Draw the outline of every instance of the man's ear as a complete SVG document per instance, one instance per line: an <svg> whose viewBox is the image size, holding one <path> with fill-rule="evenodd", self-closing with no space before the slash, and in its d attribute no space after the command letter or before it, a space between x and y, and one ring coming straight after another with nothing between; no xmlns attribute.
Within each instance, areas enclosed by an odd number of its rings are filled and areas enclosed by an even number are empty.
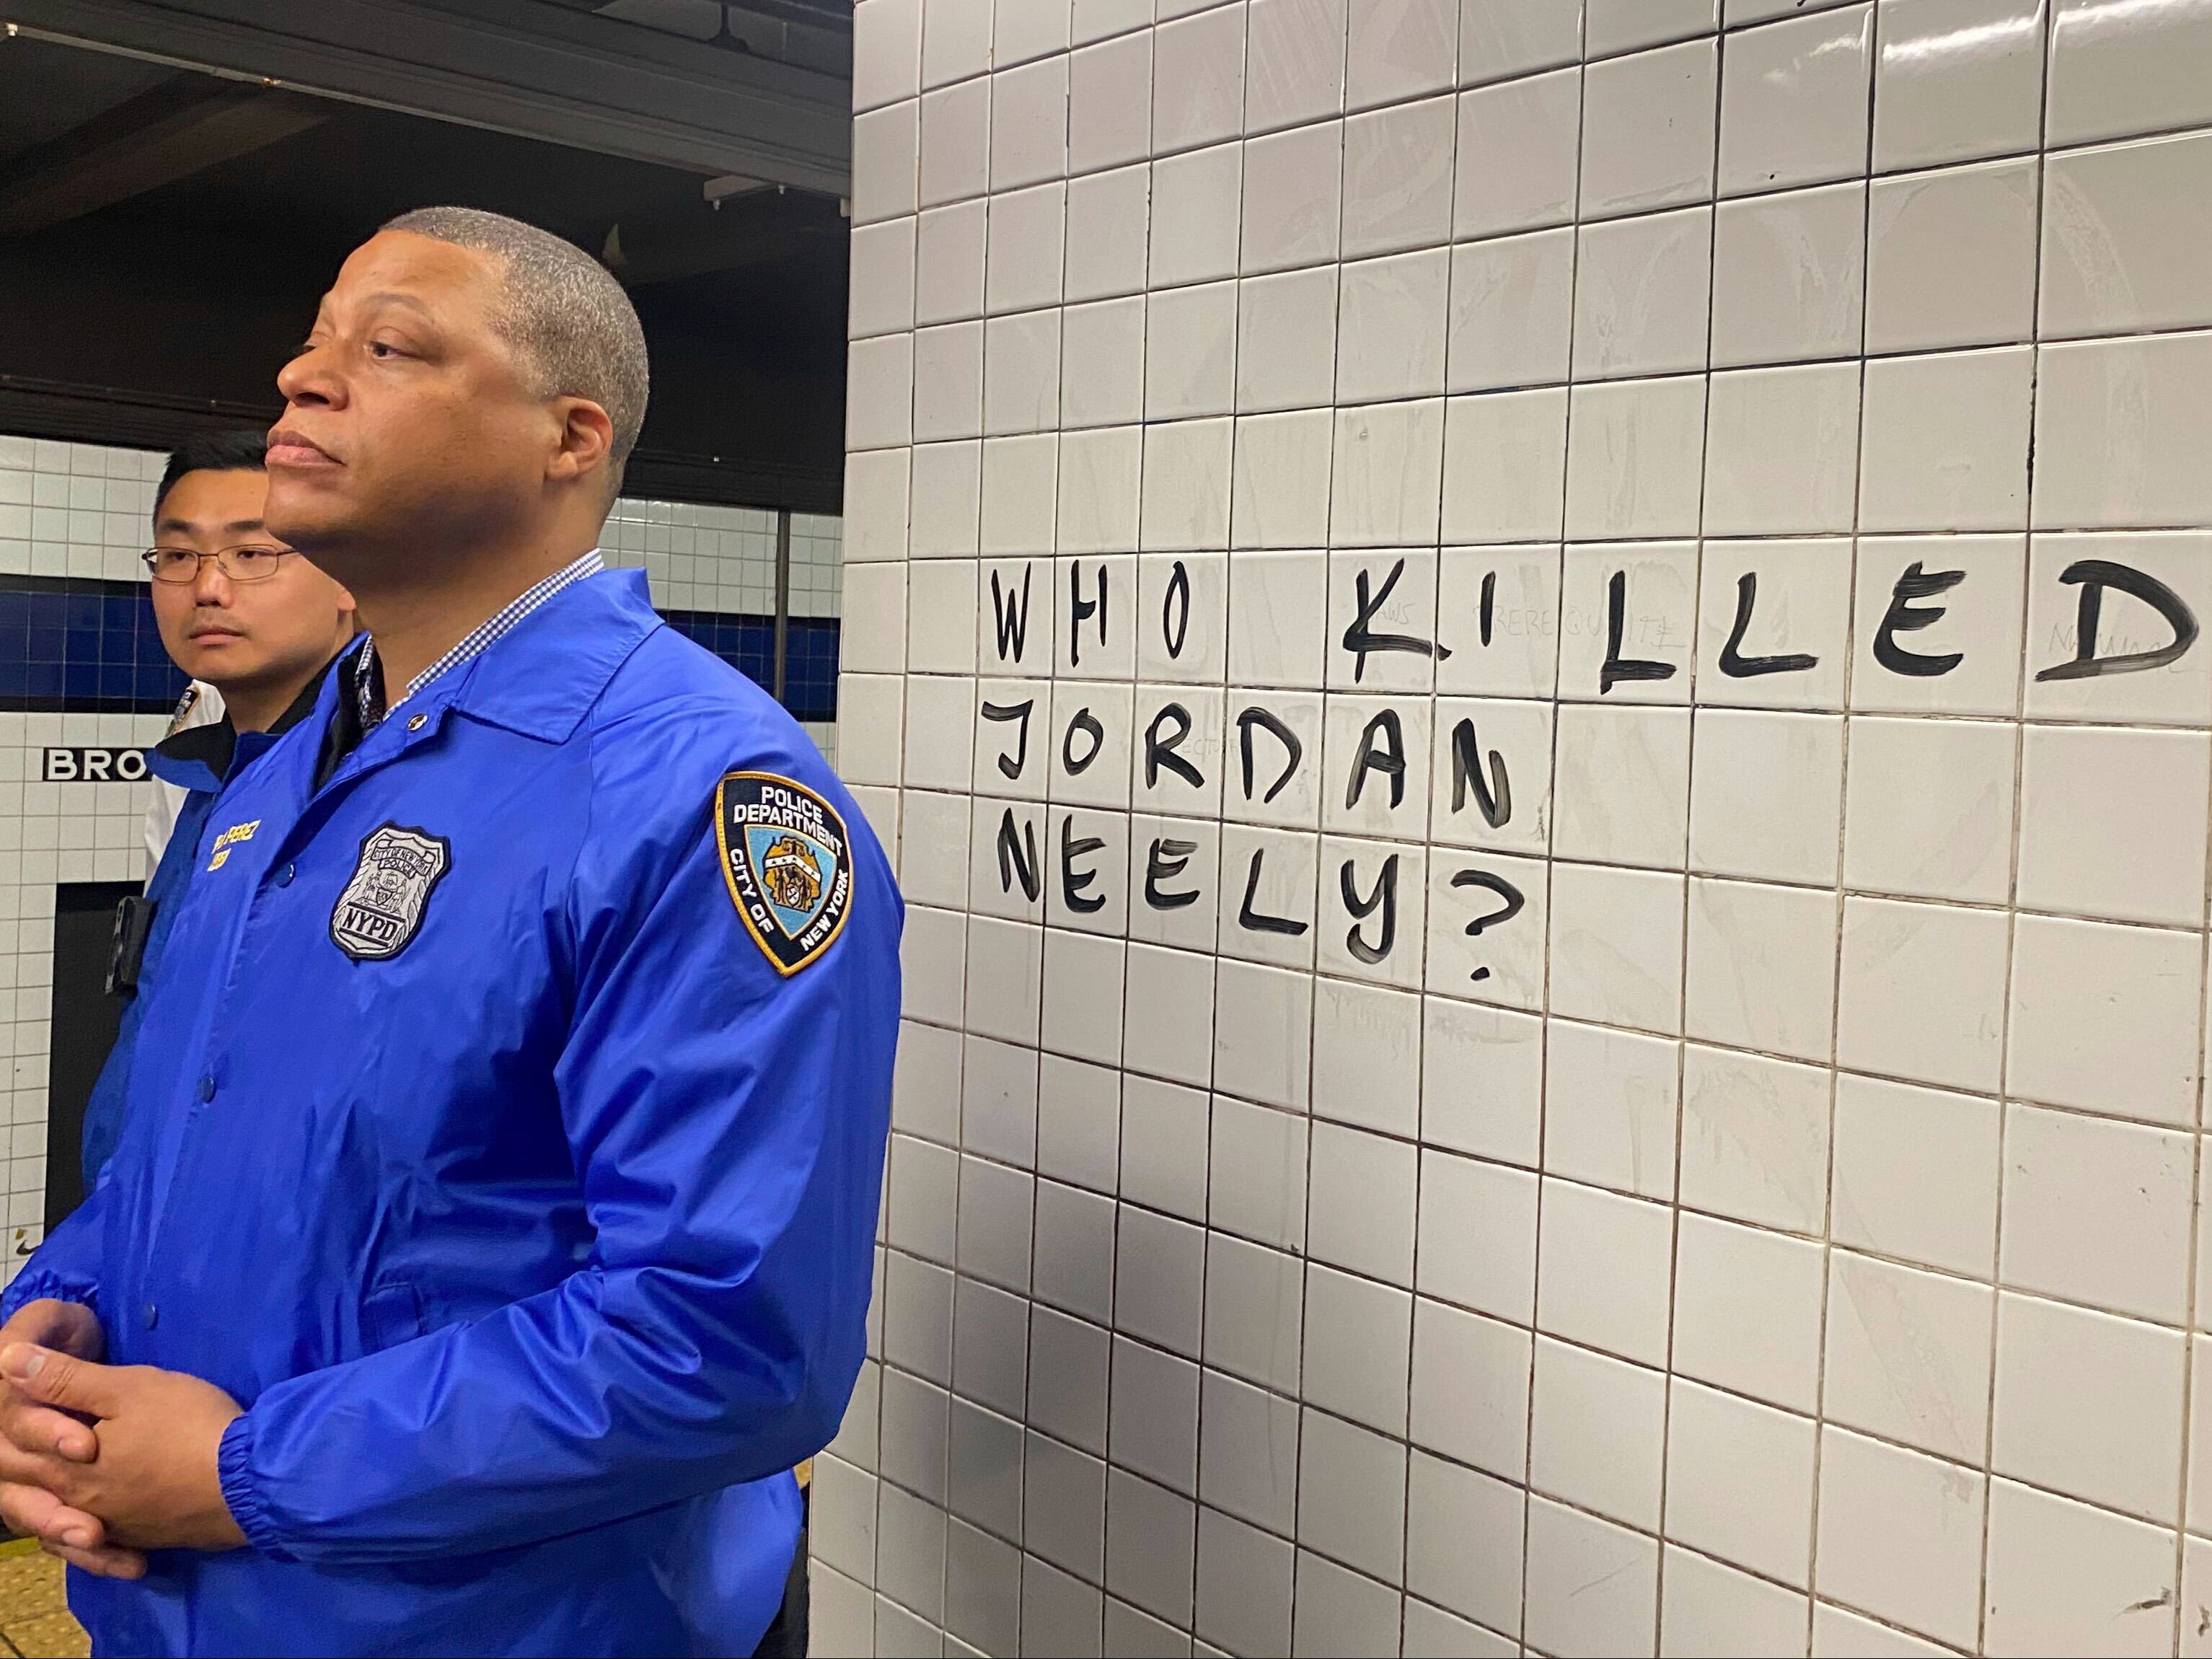
<svg viewBox="0 0 2212 1659"><path fill-rule="evenodd" d="M562 423L558 446L549 459L546 475L549 482L568 483L612 466L613 428L611 417L599 404L586 398L570 397L555 400L554 410Z"/></svg>

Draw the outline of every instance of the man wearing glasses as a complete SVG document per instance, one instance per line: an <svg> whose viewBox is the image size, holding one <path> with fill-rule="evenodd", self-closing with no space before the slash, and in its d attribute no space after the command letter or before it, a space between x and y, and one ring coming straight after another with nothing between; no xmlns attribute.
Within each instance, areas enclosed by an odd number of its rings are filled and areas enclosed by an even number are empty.
<svg viewBox="0 0 2212 1659"><path fill-rule="evenodd" d="M216 433L189 439L173 453L161 480L154 511L154 546L145 553L157 626L170 658L195 681L168 735L149 758L162 793L149 811L149 853L160 850L143 898L125 902L113 979L117 988L134 993L110 1057L86 1107L82 1151L84 1186L94 1186L118 1133L141 1001L135 992L154 961L193 868L206 817L224 780L311 710L321 672L356 633L353 598L341 585L266 533L262 520L267 491L263 434Z"/></svg>

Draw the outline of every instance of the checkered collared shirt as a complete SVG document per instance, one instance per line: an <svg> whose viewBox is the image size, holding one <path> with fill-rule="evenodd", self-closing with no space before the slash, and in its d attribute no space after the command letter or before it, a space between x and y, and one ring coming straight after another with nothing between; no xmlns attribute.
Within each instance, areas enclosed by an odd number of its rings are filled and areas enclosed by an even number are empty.
<svg viewBox="0 0 2212 1659"><path fill-rule="evenodd" d="M362 733L371 730L392 710L453 670L470 662L561 592L575 582L601 573L605 568L601 552L596 548L524 592L468 635L408 684L400 697L380 705L381 675L373 672L375 661L374 639L366 641L355 673Z"/></svg>

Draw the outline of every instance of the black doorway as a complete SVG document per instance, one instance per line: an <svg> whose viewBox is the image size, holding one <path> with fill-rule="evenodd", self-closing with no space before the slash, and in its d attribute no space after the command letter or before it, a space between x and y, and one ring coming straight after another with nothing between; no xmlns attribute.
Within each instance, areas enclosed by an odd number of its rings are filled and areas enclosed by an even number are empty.
<svg viewBox="0 0 2212 1659"><path fill-rule="evenodd" d="M86 1192L80 1153L83 1121L89 1096L117 1036L124 999L106 994L105 982L112 951L115 911L122 899L142 891L139 883L64 884L57 887L50 1042L45 1224L49 1231L77 1206Z"/></svg>

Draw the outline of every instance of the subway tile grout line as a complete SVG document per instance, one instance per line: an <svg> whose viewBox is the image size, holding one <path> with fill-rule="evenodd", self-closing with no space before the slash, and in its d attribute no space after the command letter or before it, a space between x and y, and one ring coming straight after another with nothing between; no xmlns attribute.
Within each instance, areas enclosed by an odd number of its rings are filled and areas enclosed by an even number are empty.
<svg viewBox="0 0 2212 1659"><path fill-rule="evenodd" d="M1943 546L1975 542L2207 537L2205 525L2150 518L2119 518L2106 520L2074 520L2038 525L2026 520L1996 527L1964 528L1925 526L1856 532L1833 525L1705 535L1685 529L1578 536L1544 535L1487 540L1454 538L1419 544L1361 541L1329 548L1316 544L1212 547L1194 549L1122 546L1092 552L1044 550L918 556L908 562L927 567L1091 557L1150 560L1197 555L1256 557L1320 552L1377 557L1399 553L1564 547L1577 550L1710 544L1734 546L1777 545L1860 541ZM1603 380L1559 381L1478 393L1422 395L1340 406L1345 409L1408 408L1534 392L1601 389L1809 368L1847 367L1853 360L1846 358L1772 364L1749 370L1707 370ZM1127 433L1232 422L1269 416L1330 414L1337 405L1316 405L1173 420L1120 422L1051 432L939 440L852 451L854 455L882 455L961 448L1070 434ZM2212 328L2192 328L2134 337L2108 336L2075 343L2104 344L2179 337L2212 339ZM1980 355L1978 351L1910 353L1915 359ZM1598 701L1594 693L1565 694L1569 701ZM1069 676L1099 684L1110 683L1105 676ZM952 671L921 671L942 677ZM1997 350L2034 349L2023 345ZM861 564L898 562L855 561Z"/></svg>
<svg viewBox="0 0 2212 1659"><path fill-rule="evenodd" d="M1404 1501L1400 1522L1398 1583L1401 1590L1399 1609L1399 1636L1401 1649L1406 1640L1414 1562L1415 1477L1419 1468L1410 1447L1415 1380L1419 1373L1420 1308L1409 1286L1407 1292L1406 1417L1409 1449L1405 1462ZM1425 1017L1412 1024L1413 1072L1417 1096L1412 1103L1416 1137L1420 1133L1426 1109L1427 1021ZM1421 1268L1420 1192L1425 1169L1418 1151L1414 1158L1412 1211L1406 1218L1411 1228L1411 1248L1407 1258L1407 1276L1418 1283ZM1437 659L1433 653L1426 659L1425 691L1412 699L1415 706L1425 708L1432 740L1437 726L1438 700L1435 684ZM1455 105L1453 119L1444 149L1447 158L1444 171L1455 206L1462 128ZM1343 331L1340 320L1338 337L1338 369L1332 399L1339 411L1332 415L1332 530L1334 526L1334 446L1342 429L1341 407ZM1428 636L1441 641L1441 556L1435 561L1434 580L1427 588ZM1425 985L1431 965L1430 946L1434 933L1426 916L1425 907L1419 938L1416 941L1419 981ZM1340 148L1345 154L1343 181L1340 188L1340 203L1350 198L1350 147L1340 132ZM1441 545L1443 497L1440 471L1434 518L1430 523L1437 542ZM1316 1016L1312 1022L1312 1041L1317 1054L1321 1041L1319 999L1325 979L1316 975ZM1330 625L1334 631L1334 594L1339 561L1334 549L1328 556L1333 612ZM1424 850L1421 885L1425 896L1431 889L1427 862L1433 854ZM1337 274L1340 319L1343 313L1343 263L1340 258ZM1462 31L1455 27L1452 45L1455 80ZM1445 253L1445 305L1449 306L1449 255ZM1327 733L1327 692L1322 702L1322 731ZM1448 356L1448 330L1439 343ZM1349 88L1349 39L1347 35L1346 85ZM1309 1066L1310 1078L1317 1073L1317 1064ZM1312 1114L1315 1103L1310 1091L1309 1112ZM1352 867L1348 860L1342 868L1348 872ZM1312 1247L1310 1225L1307 1249ZM1389 855L1394 864L1399 854Z"/></svg>
<svg viewBox="0 0 2212 1659"><path fill-rule="evenodd" d="M2212 1050L2212 836L2208 836L2205 880L2207 933L2204 950L2200 952L2197 1077L2194 1089L2195 1132L2191 1137L2190 1202L2185 1277L2185 1316L2190 1328L2183 1339L2180 1437L2178 1444L2175 1539L2172 1586L2174 1611L2174 1652L2188 1650L2188 1547L2193 1490L2191 1474L2200 1450L2197 1439L2212 1427L2198 1422L2197 1407L2203 1345L2197 1334L2206 1286L2203 1281L2205 1222L2203 1201L2207 1164L2204 1142L2205 1059ZM2048 185L2039 201L2039 211L2047 212ZM2212 825L2212 799L2208 799L2208 823ZM2201 1621L2197 1634L2201 1641L2205 1631ZM2039 315L2041 285L2039 263ZM2045 119L2047 126L2048 77Z"/></svg>
<svg viewBox="0 0 2212 1659"><path fill-rule="evenodd" d="M1306 1495L1305 1460L1308 1446L1305 1371L1310 1328L1306 1319L1312 1278L1311 1265L1313 1170L1313 1132L1310 1109L1316 1038L1311 1015L1315 988L1310 987L1304 1062L1304 1092L1307 1107L1298 1250L1284 1254L1297 1263L1295 1273L1299 1312L1297 1328L1298 1351L1295 1360L1297 1399L1290 1407L1293 1426L1291 1474L1292 1530L1290 1559L1291 1592L1285 1618L1288 1642L1295 1651L1298 1628L1297 1583ZM1241 434L1242 422L1231 420L1226 540L1233 544L1238 537L1236 481L1237 439ZM1237 313L1231 337L1231 396L1234 402L1243 367L1243 289L1240 280L1237 289ZM1330 459L1328 477L1322 493L1322 523L1328 523L1334 511L1336 418L1333 412L1328 417ZM1344 45L1338 60L1338 106L1341 109L1348 97L1350 38L1347 15ZM1340 141L1337 146L1338 252L1341 252L1341 219L1346 168L1346 147ZM1341 342L1340 331L1332 332L1329 371L1329 392L1332 409L1340 375ZM1329 623L1334 573L1326 553L1322 559L1323 579L1322 625L1325 630ZM1236 603L1237 581L1236 569L1224 558L1224 624ZM1237 267L1240 272L1243 264L1242 204L1247 154L1239 147L1239 231ZM1220 1012L1218 990L1221 960L1217 938L1215 973L1216 999L1212 1026L1217 1065L1218 1055ZM1217 851L1219 887L1224 900L1231 882L1225 845ZM1320 863L1317 841L1315 870L1315 927L1320 926ZM1246 91L1248 100L1250 83L1249 24L1248 21ZM1340 270L1332 298L1341 303ZM1226 673L1230 646L1224 639L1223 672ZM1405 1520L1401 1516L1401 1580ZM1227 757L1225 741L1220 764L1225 775ZM1226 823L1215 833L1225 842ZM1150 309L1152 291L1148 286L1146 303ZM1201 1333L1200 1347L1206 1347L1205 1334ZM1144 537L1139 533L1140 555Z"/></svg>
<svg viewBox="0 0 2212 1659"><path fill-rule="evenodd" d="M2001 1298L1994 1298L1990 1311L1987 1384L1979 1489L1980 1516L1975 1651L1986 1651L1993 1545L1999 1382L2005 1312ZM1998 1052L1997 1182L1991 1258L1992 1277L2003 1276L2005 1198L2010 1184L2008 1148L2013 1109L2009 1098L2010 1024L2018 969L2018 918L2015 914L2006 918L2005 998L2002 1009ZM2037 398L2040 391L2043 231L2048 198L2047 185L2035 191L2032 332L2039 338L2031 378L2027 501L2028 522L2036 521L2039 491ZM2027 823L2025 726L2014 750L2010 867L2006 897L2016 902ZM2041 82L2038 116L2039 150L2048 133L2053 47L2050 6L2042 8ZM2025 720L2030 670L2024 648L2017 704ZM2022 632L2026 640L2031 601L2023 581ZM2047 180L2047 162L2039 163Z"/></svg>
<svg viewBox="0 0 2212 1659"><path fill-rule="evenodd" d="M1834 1195L1846 922L1852 725L1847 719L1840 730L1838 815L1834 909L1836 933L1829 1000L1829 1058L1826 1082L1825 1161L1820 1255L1807 1569L1808 1589L1819 1585L1824 1455L1827 1439L1829 1346L1835 1292ZM1849 555L1851 575L1845 594L1845 637L1853 642L1843 663L1842 702L1850 708L1859 665L1858 568L1867 472L1867 362L1863 354L1859 365L1857 442L1852 495L1854 535ZM1869 182L1860 200L1859 244L1863 249L1856 334L1862 352L1865 351L1873 288L1871 268L1873 184ZM1871 176L1876 138L1881 9L1876 6L1868 12L1870 61L1866 98L1866 167ZM1806 1626L1808 1652L1811 1651L1818 1615L1809 1595Z"/></svg>
<svg viewBox="0 0 2212 1659"><path fill-rule="evenodd" d="M2198 1065L2193 1093L2197 1109L2196 1133L2191 1133L2190 1208L2185 1281L2185 1316L2190 1327L2183 1340L2181 1435L2179 1442L2177 1517L2173 1582L2176 1652L2186 1638L2187 1556L2193 1469L2199 1436L2212 1428L2198 1422L2196 1406L2203 1346L2198 1333L2200 1302L2206 1291L2202 1275L2205 1221L2202 1200L2206 1169L2203 1115L2204 1057L2212 1037L2207 1015L2212 998L2202 994L2212 974L2212 931L2208 931L2205 951L2199 955ZM2212 838L2208 838L2207 868L2208 923L2212 923Z"/></svg>
<svg viewBox="0 0 2212 1659"><path fill-rule="evenodd" d="M1674 1384L1681 1248L1680 1166L1684 1127L1686 1048L1678 1048L1675 1053L1674 1146L1668 1218L1665 1336L1660 1437L1661 1481L1656 1518L1659 1538L1654 1597L1652 1652L1663 1651L1666 1613L1668 1513L1673 1460ZM1705 530L1711 508L1713 404L1710 372L1700 386L1703 402L1696 518L1698 535L1692 563L1688 674L1688 694L1693 707L1696 701L1704 613ZM1684 812L1681 857L1685 871L1680 904L1680 946L1674 990L1674 1024L1687 1028L1692 891L1686 873L1691 860L1692 812ZM1717 194L1721 173L1728 45L1724 35L1715 40L1712 80L1712 182ZM1717 209L1707 216L1707 283L1703 356L1710 366L1717 319L1718 286L1711 278L1717 262L1719 215ZM1686 781L1694 779L1700 723L1693 714L1687 718ZM1583 238L1578 196L1576 236L1578 257ZM1588 131L1587 69L1583 125ZM1563 569L1561 605L1565 610L1565 581ZM1570 448L1570 497L1571 501L1571 452Z"/></svg>
<svg viewBox="0 0 2212 1659"><path fill-rule="evenodd" d="M1538 1348L1534 1333L1541 1282L1545 1186L1540 1176L1535 1181L1530 1224L1532 1232L1528 1292L1530 1326L1529 1354L1522 1419L1522 1464L1521 1482L1519 1600L1515 1635L1525 1641L1528 1622L1529 1537L1534 1516ZM1538 1000L1549 1009L1553 961L1548 934L1549 868L1556 848L1559 738L1557 704L1559 685L1558 653L1552 653L1549 772L1544 793L1547 923L1538 984ZM1547 1161L1550 1126L1549 1103L1552 1054L1547 1014L1539 1027L1536 1157L1539 1168ZM1575 215L1578 219L1586 125L1587 64L1578 64L1573 69L1576 87ZM1562 414L1561 525L1565 523L1571 502L1570 478L1563 459L1571 450L1574 428L1574 401L1570 394ZM1569 250L1568 307L1571 319L1577 307L1583 274L1579 234ZM1565 595L1565 546L1561 544L1555 562L1558 592ZM1587 56L1587 7L1579 8L1580 56ZM1443 562L1439 550L1438 577L1441 589ZM1424 1175L1428 1163L1425 1147L1421 1156ZM1447 373L1449 377L1449 316L1447 319Z"/></svg>

